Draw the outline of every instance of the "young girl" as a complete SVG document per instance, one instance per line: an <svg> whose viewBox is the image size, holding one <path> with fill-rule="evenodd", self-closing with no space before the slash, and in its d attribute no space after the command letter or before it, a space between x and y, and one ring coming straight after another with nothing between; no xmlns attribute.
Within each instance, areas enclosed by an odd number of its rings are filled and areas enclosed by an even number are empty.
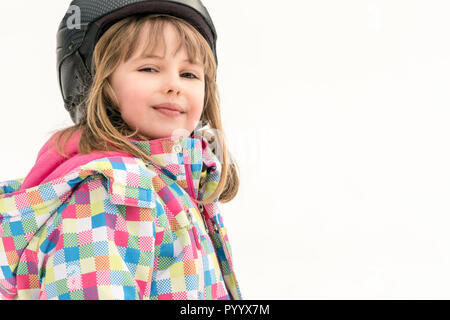
<svg viewBox="0 0 450 320"><path fill-rule="evenodd" d="M235 164L227 151L223 134L203 136L201 128L214 128L221 134L222 130L216 82L215 29L201 1L131 1L126 5L110 1L73 1L62 23L58 35L58 67L64 100L75 125L54 134L40 150L34 167L24 179L0 183L0 292L4 299L240 299L241 295L233 269L230 246L218 204L233 199L238 189L238 178Z"/></svg>

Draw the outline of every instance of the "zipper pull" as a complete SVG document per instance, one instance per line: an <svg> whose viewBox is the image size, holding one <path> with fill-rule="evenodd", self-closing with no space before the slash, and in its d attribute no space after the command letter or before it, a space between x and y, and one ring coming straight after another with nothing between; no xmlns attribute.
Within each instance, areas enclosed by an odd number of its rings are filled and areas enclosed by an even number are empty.
<svg viewBox="0 0 450 320"><path fill-rule="evenodd" d="M198 249L201 250L201 246L199 234L197 229L194 225L193 228L193 230L196 243Z"/></svg>
<svg viewBox="0 0 450 320"><path fill-rule="evenodd" d="M190 223L191 228L193 225L193 220L191 214L191 212L187 209L188 210L187 213L188 219Z"/></svg>
<svg viewBox="0 0 450 320"><path fill-rule="evenodd" d="M190 223L190 225L192 228L193 233L197 248L200 250L201 248L200 237L198 231L193 222L192 215L190 211L187 211L188 218Z"/></svg>

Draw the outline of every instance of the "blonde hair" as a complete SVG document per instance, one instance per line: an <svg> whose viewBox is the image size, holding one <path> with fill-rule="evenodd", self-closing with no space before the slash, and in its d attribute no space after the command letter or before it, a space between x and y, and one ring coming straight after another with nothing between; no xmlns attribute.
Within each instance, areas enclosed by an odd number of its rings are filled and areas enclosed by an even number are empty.
<svg viewBox="0 0 450 320"><path fill-rule="evenodd" d="M58 153L64 157L65 144L74 133L81 130L81 136L78 147L81 154L88 154L94 151L121 151L148 162L150 157L127 139L148 140L148 138L131 129L121 116L117 99L111 86L109 77L122 61L128 61L138 46L138 38L146 23L150 26L145 52L152 52L159 43L164 42L163 29L168 24L174 26L180 42L178 49L184 47L191 62L198 61L204 65L205 83L205 99L204 106L200 121L219 133L216 143L220 146L221 154L216 155L221 161L222 170L220 179L215 190L207 199L195 200L198 204L204 204L212 202L217 198L224 203L231 201L236 196L239 186L238 168L235 161L227 149L222 124L220 109L220 100L216 80L217 67L212 50L206 40L194 27L183 20L172 16L157 14L142 16L135 15L123 19L111 26L102 36L96 45L93 55L93 79L85 99L81 103L86 111L81 117L79 123L75 125L56 132Z"/></svg>

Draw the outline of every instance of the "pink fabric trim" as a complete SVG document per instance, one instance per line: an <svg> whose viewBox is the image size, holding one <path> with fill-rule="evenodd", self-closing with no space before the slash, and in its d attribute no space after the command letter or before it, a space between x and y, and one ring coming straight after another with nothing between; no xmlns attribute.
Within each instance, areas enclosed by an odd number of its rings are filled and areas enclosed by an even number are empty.
<svg viewBox="0 0 450 320"><path fill-rule="evenodd" d="M39 152L35 164L24 180L20 189L22 190L42 184L63 176L72 170L91 161L106 157L119 156L132 157L128 154L123 152L103 151L105 152L94 152L90 154L78 154L78 145L81 135L80 131L73 134L71 138L67 142L65 148L65 153L70 158L65 158L57 153L55 143L56 140L54 135L46 142Z"/></svg>

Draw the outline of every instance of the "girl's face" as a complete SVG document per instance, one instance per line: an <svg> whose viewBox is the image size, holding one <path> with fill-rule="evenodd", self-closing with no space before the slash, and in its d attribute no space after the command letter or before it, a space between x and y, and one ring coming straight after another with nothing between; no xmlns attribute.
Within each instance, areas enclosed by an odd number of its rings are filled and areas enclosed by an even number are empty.
<svg viewBox="0 0 450 320"><path fill-rule="evenodd" d="M145 42L142 36L149 33L144 29L139 38L139 44L137 49L126 63L122 62L112 74L110 80L111 85L117 97L122 117L129 126L150 139L156 139L178 135L185 136L193 131L199 120L203 109L205 92L204 69L201 64L190 64L185 48L180 49L176 55L175 51L178 46L177 35L173 26L169 25L163 30L166 44L165 56L163 44L159 44L153 57L144 57L144 48ZM153 107L164 103L176 104L182 109L181 113L167 111Z"/></svg>

